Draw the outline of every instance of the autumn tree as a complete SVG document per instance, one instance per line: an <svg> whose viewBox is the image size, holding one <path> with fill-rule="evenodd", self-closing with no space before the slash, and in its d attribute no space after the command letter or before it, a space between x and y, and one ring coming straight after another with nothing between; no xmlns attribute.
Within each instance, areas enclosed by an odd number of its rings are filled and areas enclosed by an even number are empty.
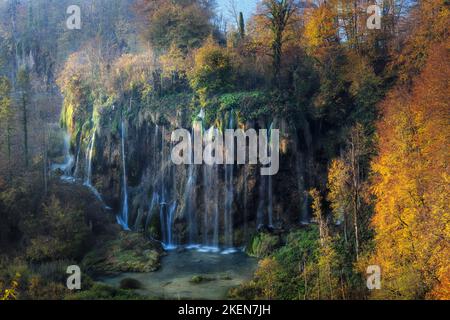
<svg viewBox="0 0 450 320"><path fill-rule="evenodd" d="M211 1L188 0L178 0L174 1L160 0L143 0L140 7L145 9L143 11L147 16L148 23L144 32L145 38L149 40L156 50L163 52L170 48L171 45L174 45L185 53L190 49L199 47L213 30L213 26L210 22L213 16L212 4Z"/></svg>
<svg viewBox="0 0 450 320"><path fill-rule="evenodd" d="M188 75L191 86L199 95L203 100L209 93L219 93L228 91L233 87L234 69L231 55L227 50L227 49L220 46L210 37L204 44L204 45L195 52L194 65Z"/></svg>
<svg viewBox="0 0 450 320"><path fill-rule="evenodd" d="M352 246L355 257L358 261L361 250L361 244L362 240L367 233L367 222L370 217L370 210L367 202L366 191L367 165L365 165L370 154L369 142L362 125L357 124L349 132L347 142L347 147L341 158L332 161L328 173L328 187L329 191L328 196L334 216L337 222L343 224L344 239L347 244L351 235L354 242Z"/></svg>
<svg viewBox="0 0 450 320"><path fill-rule="evenodd" d="M262 3L265 9L264 16L269 22L269 27L272 35L271 44L272 52L273 80L277 87L280 83L280 78L279 78L282 61L283 45L285 41L285 31L291 21L291 16L295 13L296 7L293 0L264 0Z"/></svg>
<svg viewBox="0 0 450 320"><path fill-rule="evenodd" d="M312 199L312 208L314 217L319 226L320 247L317 253L316 276L312 291L316 295L316 299L338 299L345 296L340 288L340 260L334 246L334 236L330 231L329 220L323 209L323 199L319 191L314 188L309 193Z"/></svg>
<svg viewBox="0 0 450 320"><path fill-rule="evenodd" d="M350 175L347 165L343 159L334 159L331 163L328 173L328 196L333 214L334 221L339 224L343 224L343 234L345 243L348 243L349 239L349 225L350 203L351 203L349 187Z"/></svg>
<svg viewBox="0 0 450 320"><path fill-rule="evenodd" d="M269 258L262 259L259 263L257 271L255 272L255 276L260 282L264 284L262 291L263 298L269 300L275 299L277 294L278 277L278 273L279 265L275 258L271 257L267 257Z"/></svg>
<svg viewBox="0 0 450 320"><path fill-rule="evenodd" d="M309 50L313 52L317 50L335 45L338 43L338 35L336 21L337 14L336 9L338 9L325 2L320 4L318 8L308 10L306 14L306 22L304 34L305 44Z"/></svg>
<svg viewBox="0 0 450 320"><path fill-rule="evenodd" d="M448 147L450 143L449 112L448 104L449 96L450 59L447 44L430 46L428 53L429 58L421 74L414 82L411 88L401 86L392 91L382 104L383 118L378 124L379 144L379 156L371 163L375 175L372 187L373 192L376 197L375 215L373 221L376 234L375 238L376 250L371 262L381 265L383 273L383 288L375 297L402 299L434 298L449 299L450 286L449 279L450 244L449 185Z"/></svg>
<svg viewBox="0 0 450 320"><path fill-rule="evenodd" d="M185 56L181 50L174 44L172 44L169 49L167 53L163 55L159 58L162 70L163 77L170 79L172 86L176 83L186 78L189 65L187 60Z"/></svg>

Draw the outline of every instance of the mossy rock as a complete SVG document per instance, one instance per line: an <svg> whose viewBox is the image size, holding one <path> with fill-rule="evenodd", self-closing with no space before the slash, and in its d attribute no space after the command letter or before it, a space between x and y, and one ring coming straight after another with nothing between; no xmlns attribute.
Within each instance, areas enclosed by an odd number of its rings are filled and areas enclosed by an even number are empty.
<svg viewBox="0 0 450 320"><path fill-rule="evenodd" d="M191 278L190 283L194 284L198 284L202 283L216 280L216 279L211 277L199 275L196 275Z"/></svg>
<svg viewBox="0 0 450 320"><path fill-rule="evenodd" d="M157 270L160 265L160 257L163 252L160 244L144 238L141 234L135 233L129 233L121 232L118 239L107 241L105 244L89 253L83 260L83 265L92 272L97 273L141 272L151 272Z"/></svg>

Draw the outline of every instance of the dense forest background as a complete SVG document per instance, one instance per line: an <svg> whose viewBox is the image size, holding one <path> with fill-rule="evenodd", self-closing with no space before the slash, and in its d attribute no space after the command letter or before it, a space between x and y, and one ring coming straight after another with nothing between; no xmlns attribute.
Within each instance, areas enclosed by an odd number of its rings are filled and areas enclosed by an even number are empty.
<svg viewBox="0 0 450 320"><path fill-rule="evenodd" d="M102 252L112 249L116 256L106 258L101 270L155 270L162 249L138 233L122 233L94 195L85 188L63 184L51 167L52 159L59 157L64 146L57 130L61 126L70 132L70 146L87 145L95 123L114 121L114 112L119 108L121 116L145 122L146 110L165 109L175 113L184 108L194 115L203 107L210 122L218 122L217 114L233 109L244 119L271 117L289 120L301 137L297 147L305 151L305 181L300 181L307 191L304 202L315 223L305 226L286 223L282 232L258 231L246 242L247 252L260 260L253 280L230 291L230 298L268 299L450 299L450 284L449 137L449 3L445 0L409 1L386 0L381 2L381 29L367 29L367 2L356 0L307 1L261 0L254 14L246 21L230 0L228 18L217 10L214 0L79 0L0 1L0 257L0 296L6 299L139 298L129 291L97 284L92 280L99 269L83 269L89 282L81 293L67 292L64 265L81 264L91 267L98 252L91 249L102 243ZM382 269L382 288L370 292L366 286L366 267L377 264ZM81 6L82 26L81 30L68 30L66 8L73 3ZM138 168L131 165L130 184Z"/></svg>

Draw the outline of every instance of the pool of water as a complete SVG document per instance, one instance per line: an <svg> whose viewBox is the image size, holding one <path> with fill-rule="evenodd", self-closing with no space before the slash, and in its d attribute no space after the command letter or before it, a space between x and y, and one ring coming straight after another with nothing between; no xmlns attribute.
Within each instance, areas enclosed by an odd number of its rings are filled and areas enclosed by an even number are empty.
<svg viewBox="0 0 450 320"><path fill-rule="evenodd" d="M149 273L123 273L119 275L110 277L104 277L98 280L105 283L119 288L121 280L128 278L137 279L143 287L135 291L141 294L152 298L167 299L206 299L211 300L226 299L230 288L235 287L246 281L251 279L257 265L257 260L248 256L244 253L238 252L228 254L224 254L212 252L201 252L197 250L186 250L182 251L169 251L166 256L162 258L161 267L158 271ZM203 280L197 282L200 276Z"/></svg>

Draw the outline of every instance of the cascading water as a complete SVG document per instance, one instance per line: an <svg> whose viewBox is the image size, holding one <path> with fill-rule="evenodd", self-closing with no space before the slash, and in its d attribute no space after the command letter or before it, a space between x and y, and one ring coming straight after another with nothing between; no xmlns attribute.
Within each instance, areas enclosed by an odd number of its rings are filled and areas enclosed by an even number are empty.
<svg viewBox="0 0 450 320"><path fill-rule="evenodd" d="M173 201L171 205L167 207L166 218L165 216L166 222L166 229L167 227L166 235L165 248L168 249L172 249L176 248L176 246L173 235L173 231L174 219L177 206L177 202Z"/></svg>
<svg viewBox="0 0 450 320"><path fill-rule="evenodd" d="M79 142L77 148L77 153L76 157L75 166L73 177L76 179L78 177L79 169L79 163L81 148L81 142L80 140ZM81 141L81 136L80 134L80 139Z"/></svg>
<svg viewBox="0 0 450 320"><path fill-rule="evenodd" d="M159 202L159 196L155 191L152 196L152 198L150 202L149 209L146 220L145 225L145 229L144 227L145 232L147 232L150 221L153 215L154 210L156 206Z"/></svg>
<svg viewBox="0 0 450 320"><path fill-rule="evenodd" d="M196 238L197 232L197 226L195 216L195 197L194 190L196 182L196 169L194 164L190 164L188 170L188 175L186 183L185 190L184 202L186 205L185 212L185 216L187 217L189 232L189 242L190 244L194 243Z"/></svg>
<svg viewBox="0 0 450 320"><path fill-rule="evenodd" d="M85 178L84 185L90 189L92 193L96 196L97 199L103 203L103 200L100 194L96 188L92 185L92 163L94 150L95 146L96 128L93 131L86 153L86 157Z"/></svg>
<svg viewBox="0 0 450 320"><path fill-rule="evenodd" d="M203 246L198 243L198 235L197 208L196 198L197 198L196 190L197 180L198 172L199 174L198 166L192 161L188 169L188 174L186 186L185 191L185 197L186 209L185 214L188 220L189 240L187 248L190 249L199 249ZM196 120L192 121L192 136L194 139L198 138L203 140L203 122L205 115L203 108L198 115ZM193 147L191 155L193 161L195 156L195 151Z"/></svg>
<svg viewBox="0 0 450 320"><path fill-rule="evenodd" d="M233 224L233 214L234 190L234 164L225 164L225 199L224 222L224 243L227 248L226 253L234 251L233 246L233 237L234 233ZM227 129L234 129L234 123L233 114L231 111L229 117L228 125ZM231 155L233 158L234 160L234 155Z"/></svg>
<svg viewBox="0 0 450 320"><path fill-rule="evenodd" d="M273 183L271 175L267 176L262 176L261 174L259 184L259 192L258 197L259 199L257 213L257 227L258 229L265 225L271 228L273 227ZM270 124L267 134L267 150L265 150L268 156L271 156L272 148L272 135L273 123Z"/></svg>
<svg viewBox="0 0 450 320"><path fill-rule="evenodd" d="M169 153L166 152L165 143L166 130L163 126L161 129L161 156L159 165L159 175L153 188L158 192L160 221L160 225L162 236L162 242L165 249L170 250L176 248L176 242L173 233L176 210L178 206L176 197L174 193L175 191L174 187L175 181L174 182L175 177L173 173L173 166L171 162ZM171 177L173 178L171 182Z"/></svg>
<svg viewBox="0 0 450 320"><path fill-rule="evenodd" d="M92 176L92 162L94 147L95 145L96 129L94 129L88 147L86 154L86 165L85 184L87 186L92 186L91 182Z"/></svg>
<svg viewBox="0 0 450 320"><path fill-rule="evenodd" d="M70 181L74 179L71 176L71 172L73 168L74 162L74 158L72 154L70 152L70 135L66 132L64 133L63 146L64 162L61 164L54 164L51 166L51 170L54 171L58 170L62 171L63 175L61 178L64 180Z"/></svg>
<svg viewBox="0 0 450 320"><path fill-rule="evenodd" d="M122 167L123 172L122 175L122 191L123 195L122 208L121 214L116 217L118 224L121 225L124 230L129 231L128 222L128 198L127 181L126 166L125 143L125 128L123 120L121 126L121 145ZM95 137L95 131L94 134Z"/></svg>
<svg viewBox="0 0 450 320"><path fill-rule="evenodd" d="M190 165L187 172L188 174L184 197L186 201L185 217L187 218L189 234L189 240L188 249L196 249L201 252L221 252L222 254L231 253L236 251L233 247L233 225L232 210L234 198L233 169L234 165L225 165L224 171L226 183L221 187L219 175L219 165L214 161L219 153L224 154L224 150L221 145L214 144L215 139L220 136L219 129L212 127L204 132L203 125L203 121L195 120L192 126L193 136L203 141L205 148L207 144L212 144L206 156L212 157L208 162L204 162L201 166L203 194L202 200L203 204L203 211L199 213L196 209L196 197L195 190L197 182L198 165ZM219 245L221 229L223 232L223 244L225 248L221 250ZM229 122L226 127L232 129L234 126L234 120L230 114ZM203 109L197 118L203 120L205 115ZM219 203L221 195L225 200L222 207ZM223 223L223 229L219 228L222 221ZM223 218L221 221L221 212L223 209ZM201 230L197 231L199 225Z"/></svg>
<svg viewBox="0 0 450 320"><path fill-rule="evenodd" d="M244 169L243 178L243 184L242 188L243 196L244 218L243 216L244 222L244 239L247 239L248 233L248 221L247 223L248 215L248 179L247 181L248 177L247 178L248 172L248 166L244 164L243 171Z"/></svg>
<svg viewBox="0 0 450 320"><path fill-rule="evenodd" d="M203 238L201 250L206 251L219 252L219 215L218 192L219 191L218 184L218 169L217 164L205 164L203 166L203 177L204 199L203 226ZM205 139L210 142L212 142L215 136L217 137L219 133L217 128L212 127L205 132ZM214 151L218 153L218 150Z"/></svg>

